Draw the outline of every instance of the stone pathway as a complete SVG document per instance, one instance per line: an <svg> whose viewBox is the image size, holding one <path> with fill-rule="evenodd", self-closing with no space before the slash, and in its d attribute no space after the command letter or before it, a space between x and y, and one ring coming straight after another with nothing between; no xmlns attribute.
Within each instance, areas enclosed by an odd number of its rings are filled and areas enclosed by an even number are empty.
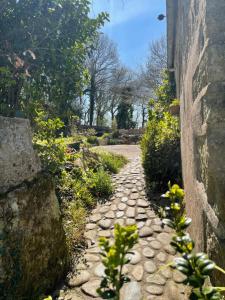
<svg viewBox="0 0 225 300"><path fill-rule="evenodd" d="M113 176L113 181L115 185L115 193L107 203L101 205L99 204L90 217L86 226L85 236L88 243L88 248L84 256L86 264L82 263L77 267L79 274L69 280L69 284L70 289L62 299L69 300L84 300L99 299L96 290L99 285L104 272L104 267L101 262L100 251L98 247L98 240L100 236L111 238L113 234L114 223L118 223L122 225L126 225L137 224L139 232L139 242L133 249L134 254L130 255L131 260L129 265L126 266L125 271L131 279L131 282L125 285L122 292L122 300L175 300L184 299L184 287L179 283L183 281L183 276L175 271L173 272L168 268L161 268L166 264L172 260L175 253L173 249L170 245L171 235L171 231L167 228L162 229L160 220L149 206L145 192L145 186L143 170L141 165L140 156L140 151L138 146L117 146L117 148L110 147L110 149L120 153L129 153L130 164L129 162L118 175Z"/></svg>

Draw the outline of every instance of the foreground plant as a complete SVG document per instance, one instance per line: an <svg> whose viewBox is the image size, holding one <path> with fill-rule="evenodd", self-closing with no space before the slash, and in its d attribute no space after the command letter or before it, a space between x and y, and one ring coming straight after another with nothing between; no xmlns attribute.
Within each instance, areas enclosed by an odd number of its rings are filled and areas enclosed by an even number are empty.
<svg viewBox="0 0 225 300"><path fill-rule="evenodd" d="M171 244L177 252L181 254L181 257L175 258L174 262L172 266L178 270L186 276L185 282L183 283L192 287L192 291L190 297L191 300L195 300L199 299L204 300L219 300L224 299L221 293L225 291L225 287L210 287L206 286L206 281L211 275L213 270L216 269L224 273L225 271L218 267L213 261L208 258L207 254L203 253L194 253L194 248L195 244L188 233L184 232L191 225L191 219L186 216L184 197L184 191L176 184L172 186L169 182L169 189L162 197L168 200L168 204L165 208L160 210L161 215L163 218L163 224L168 226L176 231L176 235L172 239Z"/></svg>
<svg viewBox="0 0 225 300"><path fill-rule="evenodd" d="M102 262L105 267L105 275L101 282L100 286L97 290L98 294L104 299L120 300L120 290L125 282L130 282L129 278L123 274L123 269L124 265L128 264L130 260L127 255L133 247L137 242L138 238L137 228L136 225L123 227L118 224L115 224L114 233L114 242L111 246L109 240L103 237L99 239L99 244L102 250L101 254L103 258L102 257Z"/></svg>

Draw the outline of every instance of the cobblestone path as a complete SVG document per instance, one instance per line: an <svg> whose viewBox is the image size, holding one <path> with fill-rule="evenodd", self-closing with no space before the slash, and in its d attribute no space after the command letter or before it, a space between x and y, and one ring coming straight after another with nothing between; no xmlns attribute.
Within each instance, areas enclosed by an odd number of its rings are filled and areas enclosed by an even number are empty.
<svg viewBox="0 0 225 300"><path fill-rule="evenodd" d="M101 262L98 245L98 238L101 236L112 238L114 224L118 223L122 225L126 225L137 224L139 231L139 243L135 245L133 253L130 257L131 259L130 264L126 266L125 271L131 279L131 282L125 285L122 292L122 300L175 300L184 299L184 288L180 283L183 279L181 274L162 267L173 259L174 251L170 245L171 233L168 228L162 229L161 222L149 205L145 192L145 185L143 171L140 160L139 150L137 148L130 157L130 162L122 169L120 173L114 176L115 192L109 201L101 205L99 204L90 217L86 226L85 236L88 243L88 248L85 254L86 264L81 264L78 266L79 274L69 280L70 291L64 299L68 300L93 299L99 299L96 290L99 285L104 272L104 267ZM121 149L126 152L126 148Z"/></svg>

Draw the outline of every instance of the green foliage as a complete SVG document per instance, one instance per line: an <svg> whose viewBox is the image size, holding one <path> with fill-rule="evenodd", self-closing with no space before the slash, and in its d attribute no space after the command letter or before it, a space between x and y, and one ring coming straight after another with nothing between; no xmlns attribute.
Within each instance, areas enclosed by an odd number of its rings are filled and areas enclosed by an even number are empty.
<svg viewBox="0 0 225 300"><path fill-rule="evenodd" d="M172 239L171 244L177 252L181 254L181 257L175 258L172 266L185 275L186 278L183 283L192 287L190 298L192 300L218 300L223 299L221 292L225 291L225 287L210 287L206 286L206 281L211 275L213 270L216 269L225 273L225 271L216 266L215 263L208 258L207 254L203 253L194 253L194 248L195 244L186 230L191 225L191 219L186 217L184 201L184 191L176 184L172 186L169 182L169 189L163 196L169 204L165 208L160 210L163 220L164 225L166 225L175 230L176 234Z"/></svg>
<svg viewBox="0 0 225 300"><path fill-rule="evenodd" d="M57 139L57 134L59 130L63 128L64 124L59 118L51 119L47 116L45 112L41 110L36 112L37 114L36 118L34 119L35 123L35 133L33 139L35 145L38 150L39 155L41 159L43 167L53 173L53 174L58 172L64 167L66 160L66 154L65 156L66 149L65 145L62 139Z"/></svg>
<svg viewBox="0 0 225 300"><path fill-rule="evenodd" d="M70 201L74 201L82 207L89 209L93 207L96 203L96 201L93 197L89 190L87 185L84 179L85 176L83 170L77 169L73 169L71 172L63 171L59 180L59 185L58 185L60 192L60 197L63 202L63 200Z"/></svg>
<svg viewBox="0 0 225 300"><path fill-rule="evenodd" d="M165 73L165 77L161 86L155 91L157 99L151 99L149 103L148 120L145 132L141 141L143 164L149 187L152 191L157 190L162 190L166 188L165 184L173 177L177 182L181 182L181 170L180 137L179 119L168 112L169 108L169 104L173 101L173 97L174 93L170 84L167 73Z"/></svg>
<svg viewBox="0 0 225 300"><path fill-rule="evenodd" d="M116 117L117 125L118 129L128 129L133 128L137 125L136 124L133 120L133 105L130 103L123 101L118 105L118 109Z"/></svg>
<svg viewBox="0 0 225 300"><path fill-rule="evenodd" d="M109 241L105 237L100 238L99 245L103 251L101 252L102 258L102 262L105 267L105 275L101 283L100 287L97 291L103 299L109 299L120 300L120 290L125 282L129 282L129 278L124 275L123 270L124 265L129 263L130 260L126 256L137 242L138 238L137 228L136 225L132 226L123 227L115 223L114 236L115 241L111 246Z"/></svg>
<svg viewBox="0 0 225 300"><path fill-rule="evenodd" d="M84 62L98 30L108 18L108 15L104 13L99 14L95 19L90 17L90 8L91 2L88 0L66 0L32 1L28 0L16 1L9 1L3 0L1 5L0 16L0 92L1 103L0 108L0 114L15 116L31 102L43 100L48 103L63 120L66 124L73 113L79 114L72 104L82 93L82 88L86 83L88 75Z"/></svg>
<svg viewBox="0 0 225 300"><path fill-rule="evenodd" d="M65 202L63 208L63 227L65 231L66 237L66 241L69 252L70 257L72 262L73 257L73 253L74 249L78 244L82 242L84 233L87 214L87 210L78 202L74 201L70 202Z"/></svg>
<svg viewBox="0 0 225 300"><path fill-rule="evenodd" d="M174 99L170 105L170 107L180 105L180 100L178 99Z"/></svg>
<svg viewBox="0 0 225 300"><path fill-rule="evenodd" d="M92 145L98 145L99 143L97 136L88 136L87 138L87 142Z"/></svg>
<svg viewBox="0 0 225 300"><path fill-rule="evenodd" d="M111 178L109 174L102 168L99 168L96 173L91 170L89 170L86 174L85 181L92 195L99 198L103 198L110 196L113 192L113 188Z"/></svg>
<svg viewBox="0 0 225 300"><path fill-rule="evenodd" d="M112 173L118 173L120 170L128 161L124 156L112 153L111 152L99 151L96 150L95 152L97 152L101 160L102 166L103 164L104 169Z"/></svg>
<svg viewBox="0 0 225 300"><path fill-rule="evenodd" d="M149 186L153 190L162 190L165 186L165 182L168 182L170 178L175 178L177 182L181 182L181 166L180 149L180 145L179 122L177 118L171 115L167 112L163 112L162 117L158 119L157 115L150 120L149 120L144 134L141 141L142 156L143 160L143 165Z"/></svg>

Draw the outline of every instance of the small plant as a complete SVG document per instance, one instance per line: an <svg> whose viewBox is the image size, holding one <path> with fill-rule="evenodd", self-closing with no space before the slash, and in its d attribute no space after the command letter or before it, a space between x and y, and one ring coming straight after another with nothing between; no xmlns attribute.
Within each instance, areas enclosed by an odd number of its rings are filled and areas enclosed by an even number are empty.
<svg viewBox="0 0 225 300"><path fill-rule="evenodd" d="M65 153L66 147L62 139L57 138L58 131L64 127L64 123L58 118L50 119L43 110L41 110L36 112L37 116L34 120L35 122L35 131L33 139L35 146L38 149L38 153L42 162L43 167L49 171L54 174L60 171L63 167L65 165L66 159Z"/></svg>
<svg viewBox="0 0 225 300"><path fill-rule="evenodd" d="M192 287L192 291L190 297L191 300L219 300L223 299L221 292L225 292L225 287L209 287L206 285L206 281L211 275L213 270L216 269L225 274L225 271L218 267L213 261L208 258L207 254L203 253L194 253L194 248L195 244L188 233L185 232L191 223L191 219L186 216L184 198L184 191L177 184L173 185L169 184L169 190L162 196L169 202L165 209L160 208L160 213L163 218L163 224L168 226L176 231L176 235L172 239L171 244L182 256L175 259L172 267L178 270L186 276L185 282L183 283Z"/></svg>
<svg viewBox="0 0 225 300"><path fill-rule="evenodd" d="M87 142L92 145L99 145L98 137L96 136L88 136L87 138Z"/></svg>
<svg viewBox="0 0 225 300"><path fill-rule="evenodd" d="M88 187L92 195L101 198L110 196L113 192L113 190L112 181L110 175L102 168L100 168L96 171L98 172L92 172L94 171L90 170L86 173L86 177L85 180Z"/></svg>
<svg viewBox="0 0 225 300"><path fill-rule="evenodd" d="M99 244L103 252L101 252L103 265L105 266L105 275L101 282L100 286L97 290L98 294L104 299L120 300L120 290L125 282L129 282L129 278L123 274L123 267L130 261L126 256L137 242L138 238L137 228L135 225L131 226L123 227L118 224L115 224L114 235L115 241L111 246L108 239L104 238L105 237L100 238Z"/></svg>

